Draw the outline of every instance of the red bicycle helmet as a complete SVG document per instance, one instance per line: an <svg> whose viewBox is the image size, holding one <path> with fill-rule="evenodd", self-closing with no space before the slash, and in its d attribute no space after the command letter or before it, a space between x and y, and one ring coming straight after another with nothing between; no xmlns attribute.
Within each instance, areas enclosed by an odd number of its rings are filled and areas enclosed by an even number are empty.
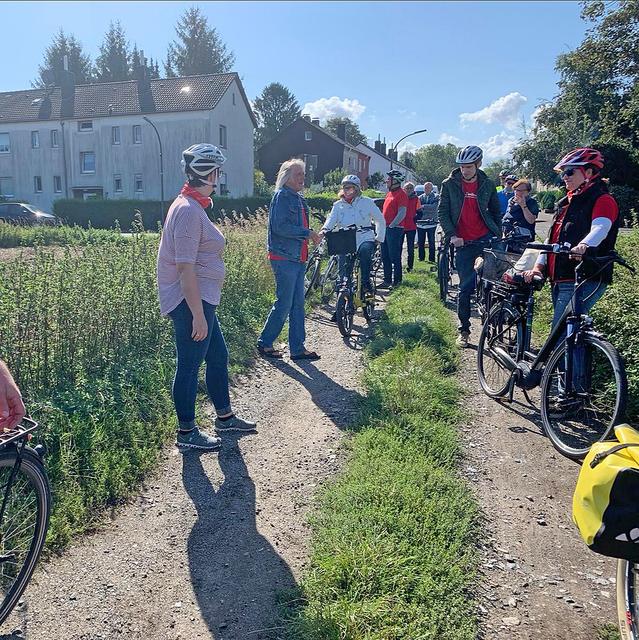
<svg viewBox="0 0 639 640"><path fill-rule="evenodd" d="M604 165L604 159L602 154L595 149L589 148L578 148L568 153L555 165L554 170L560 172L567 166L579 166L592 165L600 171Z"/></svg>

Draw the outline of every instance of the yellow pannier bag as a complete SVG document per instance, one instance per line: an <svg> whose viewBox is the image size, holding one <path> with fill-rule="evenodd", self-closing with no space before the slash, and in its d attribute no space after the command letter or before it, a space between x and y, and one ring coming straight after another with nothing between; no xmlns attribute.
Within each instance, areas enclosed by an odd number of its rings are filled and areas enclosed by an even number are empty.
<svg viewBox="0 0 639 640"><path fill-rule="evenodd" d="M583 539L591 550L604 555L639 562L639 432L626 424L614 428L617 441L598 442L592 446L582 465L573 498L573 519Z"/></svg>

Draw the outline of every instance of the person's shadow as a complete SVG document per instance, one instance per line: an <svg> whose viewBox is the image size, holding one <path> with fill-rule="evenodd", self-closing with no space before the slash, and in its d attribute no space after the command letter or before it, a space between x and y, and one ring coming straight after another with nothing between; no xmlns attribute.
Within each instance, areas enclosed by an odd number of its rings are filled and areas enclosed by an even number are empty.
<svg viewBox="0 0 639 640"><path fill-rule="evenodd" d="M273 366L292 379L300 383L309 393L313 402L323 413L329 417L338 428L345 430L354 427L366 397L357 391L346 389L338 383L321 371L310 360L301 360L295 361L301 371L294 367L284 360L272 360Z"/></svg>
<svg viewBox="0 0 639 640"><path fill-rule="evenodd" d="M209 629L212 638L228 640L244 639L263 640L273 637L271 629L277 626L278 593L295 588L296 582L288 566L265 537L258 533L256 526L256 509L255 488L238 445L239 435L224 435L224 444L219 454L219 464L225 479L216 491L202 464L201 456L195 452L184 453L182 474L184 486L197 510L198 518L190 533L187 546L192 585L201 614Z"/></svg>

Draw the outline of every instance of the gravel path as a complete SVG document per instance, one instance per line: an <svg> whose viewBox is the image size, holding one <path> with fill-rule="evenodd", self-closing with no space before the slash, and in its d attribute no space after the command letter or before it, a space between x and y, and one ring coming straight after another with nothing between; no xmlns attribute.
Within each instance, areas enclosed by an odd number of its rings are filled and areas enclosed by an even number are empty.
<svg viewBox="0 0 639 640"><path fill-rule="evenodd" d="M598 629L605 623L615 623L615 561L590 552L582 541L572 520L572 496L579 469L575 463L561 456L543 434L538 410L527 405L521 391L516 391L514 404L499 403L486 396L480 389L476 373L476 348L465 349L462 359L461 377L464 388L468 389L467 404L470 418L461 435L466 455L463 471L479 500L483 513L483 535L480 546L481 589L478 594L481 631L480 637L492 640L548 639L595 640ZM474 318L470 343L476 346L481 326Z"/></svg>
<svg viewBox="0 0 639 640"><path fill-rule="evenodd" d="M356 414L361 395L362 347L369 333L361 317L356 318L352 341L344 342L325 311L316 311L307 319L308 347L323 354L318 362L258 361L250 374L239 379L234 391L234 404L238 413L258 419L259 433L240 437L226 435L220 454L182 454L168 446L156 473L129 504L113 512L111 519L93 534L82 538L64 554L39 567L20 605L4 626L5 633L18 629L21 633L0 638L91 640L118 638L137 639L172 639L261 640L278 637L276 595L296 586L308 556L309 529L305 521L312 497L320 484L338 470L343 431Z"/></svg>

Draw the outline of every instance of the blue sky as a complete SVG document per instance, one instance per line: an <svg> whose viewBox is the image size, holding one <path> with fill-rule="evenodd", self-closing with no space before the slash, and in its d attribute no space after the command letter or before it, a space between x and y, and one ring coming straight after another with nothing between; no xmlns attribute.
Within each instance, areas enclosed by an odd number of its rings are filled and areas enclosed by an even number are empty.
<svg viewBox="0 0 639 640"><path fill-rule="evenodd" d="M164 60L168 43L175 38L174 25L185 9L197 3L236 56L236 66L251 100L269 83L278 80L290 89L307 112L323 119L332 115L349 115L372 141L380 133L389 143L412 131L425 128L429 131L406 141L416 145L446 141L483 145L488 159L504 156L521 135L521 117L529 123L537 104L556 95L555 56L579 45L588 25L580 19L578 2L313 2L3 2L0 6L2 21L0 92L29 88L50 38L60 26L76 36L94 59L110 20L120 20L131 43L135 42L147 56Z"/></svg>

